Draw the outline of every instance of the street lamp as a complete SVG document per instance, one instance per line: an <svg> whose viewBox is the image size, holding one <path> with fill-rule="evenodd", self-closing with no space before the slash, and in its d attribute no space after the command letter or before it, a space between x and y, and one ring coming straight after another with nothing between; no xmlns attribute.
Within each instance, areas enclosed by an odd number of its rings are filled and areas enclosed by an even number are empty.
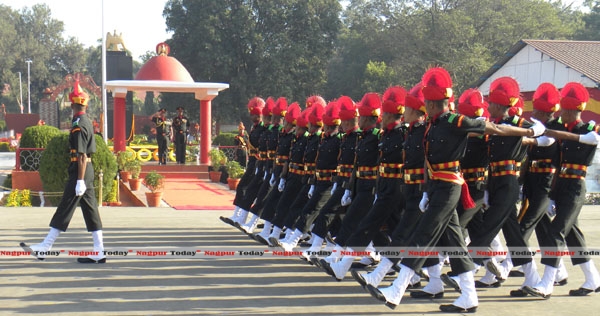
<svg viewBox="0 0 600 316"><path fill-rule="evenodd" d="M26 61L28 68L28 114L31 114L31 106L30 89L30 66L32 62L32 60L28 59Z"/></svg>
<svg viewBox="0 0 600 316"><path fill-rule="evenodd" d="M23 114L23 106L22 101L23 103L22 96L22 91L21 76L21 72L18 72L19 76L19 89L20 93L19 104L21 110L21 114Z"/></svg>

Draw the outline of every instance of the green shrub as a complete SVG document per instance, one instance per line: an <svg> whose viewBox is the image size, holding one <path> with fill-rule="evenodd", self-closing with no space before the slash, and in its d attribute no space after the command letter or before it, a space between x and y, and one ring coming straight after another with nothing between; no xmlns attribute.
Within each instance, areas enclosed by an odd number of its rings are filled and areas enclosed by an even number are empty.
<svg viewBox="0 0 600 316"><path fill-rule="evenodd" d="M234 146L235 144L235 139L236 133L221 133L213 139L212 144L214 146Z"/></svg>
<svg viewBox="0 0 600 316"><path fill-rule="evenodd" d="M12 174L8 174L4 180L4 181L2 185L3 187L8 189L8 190L12 189Z"/></svg>
<svg viewBox="0 0 600 316"><path fill-rule="evenodd" d="M40 166L39 171L45 192L63 192L65 184L68 179L68 167L70 163L68 137L69 133L63 133L51 140L40 161ZM117 170L117 164L114 156L100 136L96 135L97 152L92 155L92 160L94 168L94 186L98 193L100 169L103 173L103 196L102 201L107 201L109 197L113 184L113 180L116 176ZM61 197L51 197L50 199L53 204L57 204Z"/></svg>
<svg viewBox="0 0 600 316"><path fill-rule="evenodd" d="M4 120L0 120L0 131L5 131L6 129L6 121Z"/></svg>
<svg viewBox="0 0 600 316"><path fill-rule="evenodd" d="M59 129L53 126L45 125L39 126L31 126L26 128L23 133L20 140L19 145L22 148L46 148L48 143L52 140L52 138L60 134L61 133Z"/></svg>
<svg viewBox="0 0 600 316"><path fill-rule="evenodd" d="M12 151L10 149L10 143L6 142L0 142L0 152L8 152Z"/></svg>
<svg viewBox="0 0 600 316"><path fill-rule="evenodd" d="M229 178L238 179L242 177L245 171L240 164L236 161L228 161L225 166L226 166L227 171L228 175Z"/></svg>

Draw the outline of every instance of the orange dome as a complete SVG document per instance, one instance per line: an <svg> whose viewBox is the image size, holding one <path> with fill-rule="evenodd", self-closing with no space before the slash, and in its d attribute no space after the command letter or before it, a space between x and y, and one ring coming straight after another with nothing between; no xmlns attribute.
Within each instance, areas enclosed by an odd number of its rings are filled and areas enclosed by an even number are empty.
<svg viewBox="0 0 600 316"><path fill-rule="evenodd" d="M137 74L135 80L160 80L167 81L190 82L195 82L185 67L175 58L168 56L169 48L166 43L161 43L157 45L156 51L158 55L153 57L143 65Z"/></svg>

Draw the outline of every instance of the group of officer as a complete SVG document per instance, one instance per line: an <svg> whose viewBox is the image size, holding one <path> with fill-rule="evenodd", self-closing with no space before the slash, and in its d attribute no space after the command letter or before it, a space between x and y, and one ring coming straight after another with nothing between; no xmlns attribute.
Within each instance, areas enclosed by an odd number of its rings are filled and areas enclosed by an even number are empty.
<svg viewBox="0 0 600 316"><path fill-rule="evenodd" d="M549 299L555 285L566 285L566 272L560 255L541 256L545 270L541 279L532 256L505 257L501 263L494 257L470 257L469 250L487 248L498 244L498 234L502 231L508 249L527 249L530 236L535 231L540 246L558 255L565 247L585 250L585 238L576 221L585 199L585 177L599 141L598 126L580 120L590 95L586 88L573 81L559 90L550 83L542 83L533 95L533 113L530 121L520 117L523 105L518 82L509 77L501 77L491 83L487 100L478 89L465 90L456 103L450 74L444 68L436 67L426 71L421 81L409 90L395 86L385 91L382 97L375 93L366 93L358 104L346 96L327 102L319 96L308 97L304 111L297 103L287 104L286 98L252 98L247 105L253 124L245 142L248 152L248 165L236 192L233 215L220 220L238 228L260 243L291 251L307 238L301 259L319 267L339 281L351 270L351 274L372 296L394 309L399 304L407 288L415 288L409 295L414 298L442 298L445 284L462 293L452 304L439 306L443 312L475 312L478 306L476 288L497 287L510 275L517 274L512 268L518 266L525 277L521 288L509 292L512 297L533 296ZM568 293L572 296L583 296L600 291L600 276L590 257L583 255L570 258L584 272L585 284ZM436 255L380 257L373 251L384 247L421 249L425 255L443 247L465 254L446 258ZM378 287L385 275L399 270L397 277L390 287ZM473 273L486 266L486 275L476 282ZM416 291L422 275L428 275L428 285ZM451 272L441 274L443 261L449 261ZM368 273L351 267L374 265ZM369 253L358 263L353 263L357 253ZM262 230L255 232L260 219L264 221Z"/></svg>
<svg viewBox="0 0 600 316"><path fill-rule="evenodd" d="M180 106L177 109L177 115L171 119L166 119L166 114L167 110L164 108L159 109L159 111L152 115L151 120L155 125L158 150L159 165L166 165L169 154L169 147L168 143L170 139L174 144L176 160L176 164L185 164L186 158L186 149L187 137L190 125L190 121L184 114L184 108Z"/></svg>

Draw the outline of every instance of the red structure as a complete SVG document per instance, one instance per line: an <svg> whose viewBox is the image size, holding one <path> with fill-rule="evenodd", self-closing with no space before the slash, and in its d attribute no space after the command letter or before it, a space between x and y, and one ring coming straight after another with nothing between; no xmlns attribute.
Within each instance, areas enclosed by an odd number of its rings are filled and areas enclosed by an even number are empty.
<svg viewBox="0 0 600 316"><path fill-rule="evenodd" d="M188 71L175 58L168 56L170 49L166 43L159 43L156 48L157 55L149 60L140 70L134 80L114 80L106 82L106 88L113 93L114 103L114 126L113 139L115 152L124 151L126 146L125 123L125 98L128 91L148 91L194 93L196 99L200 101L200 127L201 131L200 148L200 163L205 164L209 163L208 154L211 144L211 101L217 96L220 91L227 89L229 85L225 83L210 83L194 82Z"/></svg>

